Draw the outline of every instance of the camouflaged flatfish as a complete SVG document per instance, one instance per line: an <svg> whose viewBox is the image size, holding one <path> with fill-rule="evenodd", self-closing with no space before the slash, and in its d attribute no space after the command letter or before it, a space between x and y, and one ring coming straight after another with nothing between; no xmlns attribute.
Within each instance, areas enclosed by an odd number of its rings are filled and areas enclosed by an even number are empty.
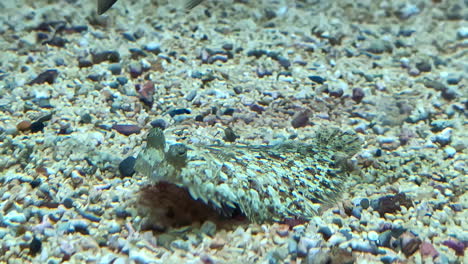
<svg viewBox="0 0 468 264"><path fill-rule="evenodd" d="M103 14L115 4L118 0L97 0L97 11L99 15ZM189 0L185 2L185 9L188 10L192 9L199 5L199 4L203 2L203 0Z"/></svg>
<svg viewBox="0 0 468 264"><path fill-rule="evenodd" d="M362 143L354 133L343 132L338 129L326 129L316 133L314 140L308 144L293 141L272 146L224 145L187 146L183 144L174 144L167 147L162 130L155 128L150 131L147 137L147 145L138 156L135 167L136 171L147 176L154 182L168 182L187 189L194 199L199 199L228 215L236 209L240 209L253 222L280 221L290 218L299 219L309 219L318 213L320 205L333 203L338 196L348 173L344 165L348 159L359 151Z"/></svg>

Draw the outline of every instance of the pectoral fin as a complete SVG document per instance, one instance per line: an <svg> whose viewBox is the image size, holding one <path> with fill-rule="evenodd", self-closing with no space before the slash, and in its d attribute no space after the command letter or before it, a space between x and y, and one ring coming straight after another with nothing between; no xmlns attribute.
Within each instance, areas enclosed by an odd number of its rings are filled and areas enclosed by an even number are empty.
<svg viewBox="0 0 468 264"><path fill-rule="evenodd" d="M104 13L110 8L118 1L116 0L98 0L97 3L97 11L99 15L103 14Z"/></svg>

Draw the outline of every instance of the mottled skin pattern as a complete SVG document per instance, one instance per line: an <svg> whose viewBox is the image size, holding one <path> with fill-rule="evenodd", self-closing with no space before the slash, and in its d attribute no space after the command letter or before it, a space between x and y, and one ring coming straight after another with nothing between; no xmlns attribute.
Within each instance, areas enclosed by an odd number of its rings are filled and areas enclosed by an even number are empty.
<svg viewBox="0 0 468 264"><path fill-rule="evenodd" d="M228 215L237 207L253 222L280 221L290 218L299 219L308 219L317 214L320 205L333 203L338 196L347 175L345 168L346 161L360 149L361 142L355 134L344 132L337 129L326 129L317 133L314 140L308 144L297 142L290 142L272 146L219 145L201 146L186 146L182 144L175 144L166 148L163 132L159 129L153 129L148 133L147 146L138 156L136 166L138 172L149 177L154 182L168 182L187 189L194 199L199 199Z"/></svg>

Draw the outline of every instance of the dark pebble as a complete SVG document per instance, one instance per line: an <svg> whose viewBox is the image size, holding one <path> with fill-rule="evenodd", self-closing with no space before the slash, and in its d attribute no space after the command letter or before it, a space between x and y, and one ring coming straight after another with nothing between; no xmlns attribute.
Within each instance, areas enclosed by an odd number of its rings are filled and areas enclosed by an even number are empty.
<svg viewBox="0 0 468 264"><path fill-rule="evenodd" d="M125 85L128 81L128 78L127 77L123 77L121 76L116 78L117 82L121 85Z"/></svg>
<svg viewBox="0 0 468 264"><path fill-rule="evenodd" d="M328 226L324 226L319 228L318 233L322 234L323 237L327 242L328 240L333 234L331 230Z"/></svg>
<svg viewBox="0 0 468 264"><path fill-rule="evenodd" d="M361 207L364 209L370 208L369 207L370 203L369 199L365 198L363 198L360 202Z"/></svg>
<svg viewBox="0 0 468 264"><path fill-rule="evenodd" d="M320 84L322 84L327 80L319 76L311 75L313 76L308 76L309 79L314 82Z"/></svg>
<svg viewBox="0 0 468 264"><path fill-rule="evenodd" d="M111 88L116 89L119 87L119 83L117 82L111 82L107 85Z"/></svg>
<svg viewBox="0 0 468 264"><path fill-rule="evenodd" d="M122 33L123 38L131 42L137 41L136 40L136 39L132 33L131 33L126 32Z"/></svg>
<svg viewBox="0 0 468 264"><path fill-rule="evenodd" d="M235 110L234 108L228 108L224 110L223 115L233 116L232 115L234 114Z"/></svg>
<svg viewBox="0 0 468 264"><path fill-rule="evenodd" d="M277 61L278 61L279 64L283 67L287 69L291 66L291 62L289 61L290 60L282 56L279 56Z"/></svg>
<svg viewBox="0 0 468 264"><path fill-rule="evenodd" d="M262 68L257 68L256 72L258 77L261 78L262 78L266 76L271 76L273 74L272 71Z"/></svg>
<svg viewBox="0 0 468 264"><path fill-rule="evenodd" d="M295 115L295 116L291 122L292 127L295 128L303 127L309 124L309 111L306 110L306 111L299 112L299 113Z"/></svg>
<svg viewBox="0 0 468 264"><path fill-rule="evenodd" d="M123 208L120 207L115 209L115 213L118 218L125 218L131 216L131 213L130 213Z"/></svg>
<svg viewBox="0 0 468 264"><path fill-rule="evenodd" d="M378 246L390 248L390 243L392 236L392 231L390 230L389 230L382 232L378 237L377 244Z"/></svg>
<svg viewBox="0 0 468 264"><path fill-rule="evenodd" d="M128 136L132 134L139 133L140 133L141 129L139 126L135 125L129 125L115 124L117 125L113 125L112 128L121 134Z"/></svg>
<svg viewBox="0 0 468 264"><path fill-rule="evenodd" d="M107 61L112 63L116 63L120 61L120 54L116 51L103 51L105 52L92 53L92 60L93 64L98 64L102 62Z"/></svg>
<svg viewBox="0 0 468 264"><path fill-rule="evenodd" d="M454 76L447 78L447 83L450 85L456 85L461 81L461 77L460 76L452 77Z"/></svg>
<svg viewBox="0 0 468 264"><path fill-rule="evenodd" d="M108 70L114 75L118 75L121 74L122 70L122 68L120 64L121 63L113 63L108 66Z"/></svg>
<svg viewBox="0 0 468 264"><path fill-rule="evenodd" d="M93 214L82 210L78 210L79 214L84 218L89 220L93 222L100 222L101 220L101 218Z"/></svg>
<svg viewBox="0 0 468 264"><path fill-rule="evenodd" d="M425 86L425 87L434 89L438 91L443 91L447 89L447 87L442 83L438 81L427 79L425 79L423 83Z"/></svg>
<svg viewBox="0 0 468 264"><path fill-rule="evenodd" d="M259 58L264 55L267 55L268 53L267 51L263 50L252 50L247 52L247 56L251 57L252 56L253 56L258 59Z"/></svg>
<svg viewBox="0 0 468 264"><path fill-rule="evenodd" d="M386 196L379 198L377 206L378 207L373 209L375 209L379 212L380 216L384 216L385 213L389 213L392 214L398 211L400 211L400 205L404 206L408 208L413 206L412 203L411 199L407 197L404 193L397 193L399 194Z"/></svg>
<svg viewBox="0 0 468 264"><path fill-rule="evenodd" d="M53 84L55 81L58 75L58 71L54 69L50 69L52 70L47 70L40 74L34 79L30 82L29 81L29 85L38 84L45 84L43 83Z"/></svg>
<svg viewBox="0 0 468 264"><path fill-rule="evenodd" d="M217 55L212 56L211 55L207 61L208 64L212 64L216 62L216 61L220 61L225 63L226 62L228 61L228 57L224 55L217 54Z"/></svg>
<svg viewBox="0 0 468 264"><path fill-rule="evenodd" d="M50 102L50 99L48 98L37 98L39 99L34 99L33 102L38 106L41 108L53 108L53 107Z"/></svg>
<svg viewBox="0 0 468 264"><path fill-rule="evenodd" d="M424 61L416 63L416 68L421 72L430 72L431 70L431 65L430 63L426 61Z"/></svg>
<svg viewBox="0 0 468 264"><path fill-rule="evenodd" d="M222 49L229 51L233 50L233 44L229 43L224 44L222 45Z"/></svg>
<svg viewBox="0 0 468 264"><path fill-rule="evenodd" d="M86 113L87 114L82 115L80 121L80 123L86 124L90 124L92 121L92 116L90 114Z"/></svg>
<svg viewBox="0 0 468 264"><path fill-rule="evenodd" d="M167 125L167 122L163 119L157 119L155 120L150 123L153 128L159 128L163 130L166 129Z"/></svg>
<svg viewBox="0 0 468 264"><path fill-rule="evenodd" d="M341 87L333 86L328 89L328 91L329 95L333 97L337 97L337 98L341 97L344 93L343 89Z"/></svg>
<svg viewBox="0 0 468 264"><path fill-rule="evenodd" d="M466 248L466 244L463 242L450 239L443 242L442 244L454 250L456 254L456 255L461 256L465 255L464 254L465 248Z"/></svg>
<svg viewBox="0 0 468 264"><path fill-rule="evenodd" d="M363 207L357 206L353 208L351 212L351 215L357 218L357 219L361 219L362 213L362 208Z"/></svg>
<svg viewBox="0 0 468 264"><path fill-rule="evenodd" d="M32 181L31 180L30 184L32 188L36 188L37 187L42 183L41 179L36 179Z"/></svg>
<svg viewBox="0 0 468 264"><path fill-rule="evenodd" d="M265 110L265 108L257 104L253 104L251 105L250 106L250 110L251 110L259 114L262 114Z"/></svg>
<svg viewBox="0 0 468 264"><path fill-rule="evenodd" d="M203 122L203 116L202 115L198 115L195 117L195 121L199 122Z"/></svg>
<svg viewBox="0 0 468 264"><path fill-rule="evenodd" d="M42 129L46 128L45 127L44 123L39 121L35 121L37 122L32 122L30 127L30 131L33 133L39 132L44 130Z"/></svg>
<svg viewBox="0 0 468 264"><path fill-rule="evenodd" d="M34 256L35 255L41 252L42 246L42 242L38 238L34 237L33 238L29 245L29 251L30 255Z"/></svg>
<svg viewBox="0 0 468 264"><path fill-rule="evenodd" d="M39 32L38 34L37 32L36 38L38 42L49 39L49 35L45 33L41 32Z"/></svg>
<svg viewBox="0 0 468 264"><path fill-rule="evenodd" d="M441 96L446 100L451 101L449 100L453 100L457 98L457 93L455 89L451 88L447 88L447 89L442 90Z"/></svg>
<svg viewBox="0 0 468 264"><path fill-rule="evenodd" d="M101 80L102 76L100 74L96 73L93 73L89 75L88 74L87 78L92 81L97 82L99 82Z"/></svg>
<svg viewBox="0 0 468 264"><path fill-rule="evenodd" d="M136 160L133 156L129 156L120 162L119 167L119 171L122 177L131 177L135 172L134 168Z"/></svg>
<svg viewBox="0 0 468 264"><path fill-rule="evenodd" d="M410 232L407 232L401 236L400 239L401 251L406 255L404 256L408 257L412 255L418 250L422 242L420 239L415 236Z"/></svg>
<svg viewBox="0 0 468 264"><path fill-rule="evenodd" d="M138 63L131 63L129 67L129 71L130 75L132 78L136 78L140 76L143 72L143 70L142 66Z"/></svg>
<svg viewBox="0 0 468 264"><path fill-rule="evenodd" d="M223 141L229 142L233 142L238 138L239 138L232 129L232 128L229 127L224 130L224 134L225 134L223 138L225 140Z"/></svg>
<svg viewBox="0 0 468 264"><path fill-rule="evenodd" d="M78 61L78 65L80 68L84 68L91 67L93 65L92 61L85 58L79 58Z"/></svg>
<svg viewBox="0 0 468 264"><path fill-rule="evenodd" d="M142 57L146 57L147 56L147 52L146 54L142 49L136 48L131 48L129 49L131 56L131 58L134 59L138 59Z"/></svg>
<svg viewBox="0 0 468 264"><path fill-rule="evenodd" d="M352 101L353 99L356 103L360 103L364 97L365 96L364 91L360 88L353 88L352 93Z"/></svg>
<svg viewBox="0 0 468 264"><path fill-rule="evenodd" d="M175 115L190 114L191 112L190 110L185 108L180 108L182 109L177 109L169 111L168 114L172 117L177 116Z"/></svg>
<svg viewBox="0 0 468 264"><path fill-rule="evenodd" d="M332 223L336 225L341 228L343 225L343 223L341 219L339 218L334 218L332 221Z"/></svg>
<svg viewBox="0 0 468 264"><path fill-rule="evenodd" d="M64 59L62 58L56 58L54 61L55 65L59 67L60 66L66 66L66 63Z"/></svg>
<svg viewBox="0 0 468 264"><path fill-rule="evenodd" d="M58 36L54 36L52 39L42 42L42 45L46 45L58 47L64 47L69 41L66 39Z"/></svg>
<svg viewBox="0 0 468 264"><path fill-rule="evenodd" d="M414 32L416 32L415 30L403 29L402 29L398 32L398 36L410 37Z"/></svg>
<svg viewBox="0 0 468 264"><path fill-rule="evenodd" d="M73 207L73 200L70 198L65 198L62 203L65 207L69 209Z"/></svg>

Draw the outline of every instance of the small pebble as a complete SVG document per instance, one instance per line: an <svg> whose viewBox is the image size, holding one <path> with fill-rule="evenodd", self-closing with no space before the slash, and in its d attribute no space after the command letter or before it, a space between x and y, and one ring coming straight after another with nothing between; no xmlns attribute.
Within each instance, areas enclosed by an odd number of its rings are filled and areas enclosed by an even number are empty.
<svg viewBox="0 0 468 264"><path fill-rule="evenodd" d="M112 63L116 63L120 61L120 54L116 51L103 51L105 52L92 53L92 60L93 64L98 64L105 61L108 61Z"/></svg>
<svg viewBox="0 0 468 264"><path fill-rule="evenodd" d="M33 238L29 245L29 253L33 256L34 256L39 253L40 253L42 248L42 244L41 240L35 237L33 237Z"/></svg>
<svg viewBox="0 0 468 264"><path fill-rule="evenodd" d="M430 72L431 70L431 65L430 63L426 61L424 61L416 63L416 68L421 72Z"/></svg>
<svg viewBox="0 0 468 264"><path fill-rule="evenodd" d="M121 64L119 63L113 63L108 66L108 70L114 75L118 75L121 74L122 70Z"/></svg>
<svg viewBox="0 0 468 264"><path fill-rule="evenodd" d="M378 240L377 241L377 245L383 247L390 247L390 243L392 236L392 232L390 229L379 234Z"/></svg>
<svg viewBox="0 0 468 264"><path fill-rule="evenodd" d="M22 132L30 130L31 126L31 122L27 120L25 120L18 123L16 127L17 127L18 131L22 131Z"/></svg>
<svg viewBox="0 0 468 264"><path fill-rule="evenodd" d="M309 79L318 84L322 84L326 81L323 77L312 75L314 76L308 76Z"/></svg>
<svg viewBox="0 0 468 264"><path fill-rule="evenodd" d="M415 236L410 232L406 232L400 237L401 249L403 253L404 253L406 257L408 257L414 254L419 248L421 244L421 240Z"/></svg>
<svg viewBox="0 0 468 264"><path fill-rule="evenodd" d="M468 27L460 27L457 31L457 38L460 39L464 39L468 38Z"/></svg>
<svg viewBox="0 0 468 264"><path fill-rule="evenodd" d="M379 238L379 234L377 232L373 231L369 231L367 235L368 239L371 241L377 241Z"/></svg>
<svg viewBox="0 0 468 264"><path fill-rule="evenodd" d="M40 74L34 79L32 81L28 83L29 85L38 84L45 84L43 83L53 84L55 81L58 75L59 74L57 70L53 69L51 70L47 70Z"/></svg>
<svg viewBox="0 0 468 264"><path fill-rule="evenodd" d="M238 138L240 137L236 135L232 128L229 127L224 130L224 134L225 134L223 138L226 142L233 142Z"/></svg>
<svg viewBox="0 0 468 264"><path fill-rule="evenodd" d="M177 109L169 111L168 113L171 117L175 117L177 115L189 114L192 112L189 109L185 108L180 108L182 109Z"/></svg>
<svg viewBox="0 0 468 264"><path fill-rule="evenodd" d="M112 128L121 134L128 136L132 134L135 134L140 133L141 129L139 126L135 125L116 124L112 126Z"/></svg>
<svg viewBox="0 0 468 264"><path fill-rule="evenodd" d="M352 93L352 97L351 97L356 103L360 103L364 97L365 96L364 91L360 88L353 88Z"/></svg>
<svg viewBox="0 0 468 264"><path fill-rule="evenodd" d="M143 72L143 69L141 64L137 63L131 63L129 66L129 71L130 75L132 78L136 78L140 76Z"/></svg>
<svg viewBox="0 0 468 264"><path fill-rule="evenodd" d="M303 110L305 111L298 112L293 118L291 122L292 127L294 128L298 128L307 126L309 123L309 119L310 111L308 110Z"/></svg>
<svg viewBox="0 0 468 264"><path fill-rule="evenodd" d="M155 120L150 123L153 128L159 128L163 130L166 129L167 125L167 122L163 119L157 119Z"/></svg>
<svg viewBox="0 0 468 264"><path fill-rule="evenodd" d="M446 158L453 158L455 155L457 151L456 149L450 146L446 146L444 149L444 153L445 151Z"/></svg>
<svg viewBox="0 0 468 264"><path fill-rule="evenodd" d="M69 209L73 207L73 200L70 198L65 198L62 203L65 207Z"/></svg>

